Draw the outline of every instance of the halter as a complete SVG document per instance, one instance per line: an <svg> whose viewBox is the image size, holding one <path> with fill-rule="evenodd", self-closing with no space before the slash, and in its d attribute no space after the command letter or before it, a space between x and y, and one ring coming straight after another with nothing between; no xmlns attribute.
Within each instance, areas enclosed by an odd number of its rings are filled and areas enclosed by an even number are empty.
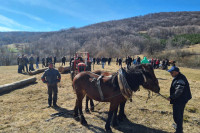
<svg viewBox="0 0 200 133"><path fill-rule="evenodd" d="M144 78L144 83L148 82L147 81L146 77L142 72L143 80Z"/></svg>

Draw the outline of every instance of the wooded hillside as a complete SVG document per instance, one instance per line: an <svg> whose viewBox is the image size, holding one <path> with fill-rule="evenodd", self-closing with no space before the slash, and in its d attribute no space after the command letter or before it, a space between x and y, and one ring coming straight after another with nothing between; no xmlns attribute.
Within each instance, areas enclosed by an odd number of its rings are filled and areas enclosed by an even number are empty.
<svg viewBox="0 0 200 133"><path fill-rule="evenodd" d="M30 38L27 45L21 52L28 54L36 54L42 57L48 56L50 55L60 57L64 55L72 55L79 50L86 51L90 52L90 55L94 57L100 57L104 56L115 57L124 57L130 55L145 53L152 55L157 51L161 51L165 49L171 49L183 47L185 45L191 45L195 44L200 43L200 11L195 12L167 12L151 14L119 20L104 22L86 26L81 28L76 28L64 29L56 32L40 33L28 34L30 35L26 38ZM2 53L10 53L5 47L1 49Z"/></svg>

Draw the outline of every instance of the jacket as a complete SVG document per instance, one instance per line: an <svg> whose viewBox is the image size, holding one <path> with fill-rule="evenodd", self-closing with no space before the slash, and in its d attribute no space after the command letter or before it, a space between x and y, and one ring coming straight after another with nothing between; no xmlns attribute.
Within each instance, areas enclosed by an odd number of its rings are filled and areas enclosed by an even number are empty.
<svg viewBox="0 0 200 133"><path fill-rule="evenodd" d="M183 74L179 73L173 80L171 84L170 91L170 104L177 104L182 103L186 104L192 97L190 89L189 83L187 79Z"/></svg>
<svg viewBox="0 0 200 133"><path fill-rule="evenodd" d="M145 56L141 62L141 64L145 64L149 63L149 62Z"/></svg>
<svg viewBox="0 0 200 133"><path fill-rule="evenodd" d="M61 76L59 72L57 72L59 71L53 68L51 69L47 69L44 73L41 78L44 83L53 84L57 84L55 83L60 82L61 78Z"/></svg>

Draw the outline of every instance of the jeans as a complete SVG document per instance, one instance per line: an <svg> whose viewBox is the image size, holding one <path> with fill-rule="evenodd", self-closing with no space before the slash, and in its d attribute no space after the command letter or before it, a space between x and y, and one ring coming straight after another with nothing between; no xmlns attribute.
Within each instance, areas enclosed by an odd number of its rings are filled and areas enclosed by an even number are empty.
<svg viewBox="0 0 200 133"><path fill-rule="evenodd" d="M104 70L104 62L102 62L102 67Z"/></svg>
<svg viewBox="0 0 200 133"><path fill-rule="evenodd" d="M56 105L57 99L57 95L58 91L57 84L48 84L48 103L51 107L52 101L52 93L53 95L53 105Z"/></svg>
<svg viewBox="0 0 200 133"><path fill-rule="evenodd" d="M39 62L36 62L36 67L38 70L39 66Z"/></svg>

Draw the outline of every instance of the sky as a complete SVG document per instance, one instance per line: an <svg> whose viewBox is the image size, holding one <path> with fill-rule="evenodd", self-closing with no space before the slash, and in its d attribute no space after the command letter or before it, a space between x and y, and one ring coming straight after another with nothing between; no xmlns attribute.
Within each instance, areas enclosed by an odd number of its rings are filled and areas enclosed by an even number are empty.
<svg viewBox="0 0 200 133"><path fill-rule="evenodd" d="M48 31L58 31L62 29L68 29L73 27L77 28L86 26L92 24L113 20L118 20L138 16L142 16L151 13L167 12L188 11L200 11L200 0L0 0L0 32L9 31L33 31L37 32Z"/></svg>

